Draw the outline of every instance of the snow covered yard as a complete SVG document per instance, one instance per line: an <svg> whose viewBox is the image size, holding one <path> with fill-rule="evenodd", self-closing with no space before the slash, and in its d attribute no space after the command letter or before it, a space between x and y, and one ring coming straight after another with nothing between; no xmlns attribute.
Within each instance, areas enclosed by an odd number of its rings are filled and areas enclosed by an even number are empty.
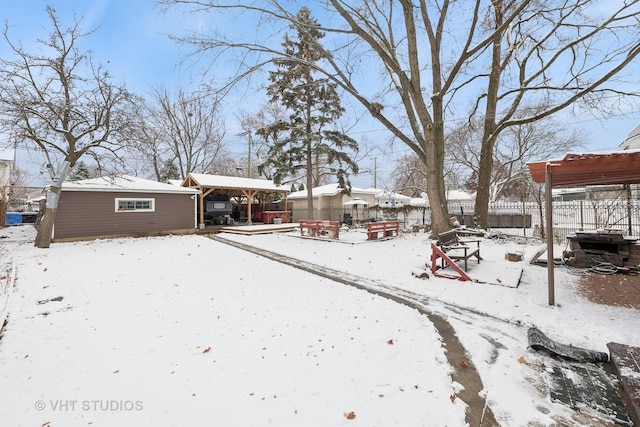
<svg viewBox="0 0 640 427"><path fill-rule="evenodd" d="M324 426L465 426L466 403L454 397L462 386L452 381L442 339L427 316L400 304L201 236L175 236L53 244L49 250L32 247L33 228L22 226L5 229L0 261L11 255L18 273L8 305L9 320L0 343L0 376L5 392L0 402L2 425L95 426L127 425ZM447 317L483 380L485 398L501 426L598 424L599 422L551 401L545 383L544 356L527 349L526 328L534 324L558 340L605 352L607 341L640 344L637 310L596 305L576 295L576 278L564 270L556 272L556 307L547 306L546 269L522 262L514 263L504 260L505 251L522 251L526 261L539 246L486 240L481 243L482 262L471 267L470 276L500 284L476 284L441 278L417 279L410 271L428 262L430 241L425 234L407 234L395 239L365 243L352 231L340 235L341 243L299 238L296 232L248 236L225 234L219 236L341 271L389 289L395 288L423 296L427 309ZM513 278L524 270L517 289Z"/></svg>

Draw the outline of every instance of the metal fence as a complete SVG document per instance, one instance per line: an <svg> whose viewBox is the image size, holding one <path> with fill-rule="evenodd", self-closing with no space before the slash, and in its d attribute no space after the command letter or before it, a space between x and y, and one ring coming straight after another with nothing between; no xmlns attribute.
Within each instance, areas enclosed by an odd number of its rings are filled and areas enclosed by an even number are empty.
<svg viewBox="0 0 640 427"><path fill-rule="evenodd" d="M605 200L553 201L553 225L554 239L559 243L565 242L567 235L578 230L619 229L627 236L640 237L640 201L634 200L611 199ZM489 204L489 222L491 230L505 230L512 234L531 236L539 235L541 226L546 220L545 204L540 205L534 202L521 203L517 202L494 202ZM449 207L449 212L463 221L465 225L473 227L474 204L451 203Z"/></svg>

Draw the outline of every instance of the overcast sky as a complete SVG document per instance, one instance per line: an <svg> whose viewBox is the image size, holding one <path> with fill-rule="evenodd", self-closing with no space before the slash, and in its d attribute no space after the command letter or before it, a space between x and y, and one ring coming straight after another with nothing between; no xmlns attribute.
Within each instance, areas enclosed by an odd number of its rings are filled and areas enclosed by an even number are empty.
<svg viewBox="0 0 640 427"><path fill-rule="evenodd" d="M100 28L84 41L84 48L92 50L96 61L106 66L114 78L125 83L130 91L143 95L153 86L165 85L170 88L179 85L186 88L192 88L198 85L201 72L198 68L182 64L186 52L168 38L169 33L179 33L186 29L198 28L208 23L196 21L198 17L182 15L173 10L170 15L162 14L155 6L154 0L97 0L85 1L63 0L38 0L20 1L0 0L0 22L8 24L11 40L22 42L25 47L33 45L36 38L45 36L51 27L45 9L46 4L53 4L65 29L72 21L73 14L84 18L83 29ZM566 125L586 130L585 151L613 151L640 122L640 113L631 118L617 117L602 123L590 117L567 119ZM227 122L229 150L240 159L246 152L246 141L233 129L239 129L232 109L227 108L228 117ZM383 179L393 168L393 159L409 151L405 146L398 146L395 152L376 153L379 179ZM38 170L42 161L38 155L31 155L20 150L18 154L18 166L25 169ZM376 125L360 135L352 135L358 140L364 137L370 141L387 140L388 134L380 125ZM373 176L364 176L354 180L354 185L361 187L373 186ZM3 39L0 43L0 56L6 57L9 51ZM0 158L8 155L0 150ZM238 25L238 23L224 23L224 25ZM256 112L259 107L254 103Z"/></svg>

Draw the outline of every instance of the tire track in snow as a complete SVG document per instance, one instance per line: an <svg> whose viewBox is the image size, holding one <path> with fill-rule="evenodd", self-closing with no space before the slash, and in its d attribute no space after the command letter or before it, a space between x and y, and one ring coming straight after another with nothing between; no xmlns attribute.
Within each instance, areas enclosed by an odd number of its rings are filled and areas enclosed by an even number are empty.
<svg viewBox="0 0 640 427"><path fill-rule="evenodd" d="M292 267L350 286L363 290L417 310L431 321L442 338L446 348L445 355L452 369L452 381L462 384L464 388L458 392L458 397L468 405L466 420L469 426L490 427L499 426L494 417L483 396L483 384L478 372L470 361L468 353L456 335L455 330L445 318L427 309L429 298L425 296L377 282L347 273L293 258L213 235L208 235L211 239Z"/></svg>

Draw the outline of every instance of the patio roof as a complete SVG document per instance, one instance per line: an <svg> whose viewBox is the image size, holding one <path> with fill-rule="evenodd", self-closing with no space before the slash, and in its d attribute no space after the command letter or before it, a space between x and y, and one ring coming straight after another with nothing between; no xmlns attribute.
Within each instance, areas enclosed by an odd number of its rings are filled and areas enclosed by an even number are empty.
<svg viewBox="0 0 640 427"><path fill-rule="evenodd" d="M587 185L626 184L640 183L640 151L619 151L621 152L598 153L568 153L561 159L532 162L527 164L533 180L537 183L545 183L545 176L547 172L551 172L551 183L553 188Z"/></svg>
<svg viewBox="0 0 640 427"><path fill-rule="evenodd" d="M184 187L196 188L200 190L199 201L199 220L202 227L204 227L204 200L209 194L216 193L225 194L230 197L234 197L238 196L245 197L247 201L251 201L256 197L262 195L278 193L284 198L285 210L287 209L287 196L290 191L287 187L276 185L273 181L260 179L193 173L190 173L181 184ZM251 208L252 202L247 202L247 223L251 226ZM264 197L262 201L264 204Z"/></svg>
<svg viewBox="0 0 640 427"><path fill-rule="evenodd" d="M527 163L533 180L537 183L545 183L546 220L547 228L546 232L547 244L548 293L549 305L555 305L555 290L553 246L553 215L552 188L591 185L624 184L631 184L640 183L640 151L625 151L605 153L570 153L561 159Z"/></svg>

